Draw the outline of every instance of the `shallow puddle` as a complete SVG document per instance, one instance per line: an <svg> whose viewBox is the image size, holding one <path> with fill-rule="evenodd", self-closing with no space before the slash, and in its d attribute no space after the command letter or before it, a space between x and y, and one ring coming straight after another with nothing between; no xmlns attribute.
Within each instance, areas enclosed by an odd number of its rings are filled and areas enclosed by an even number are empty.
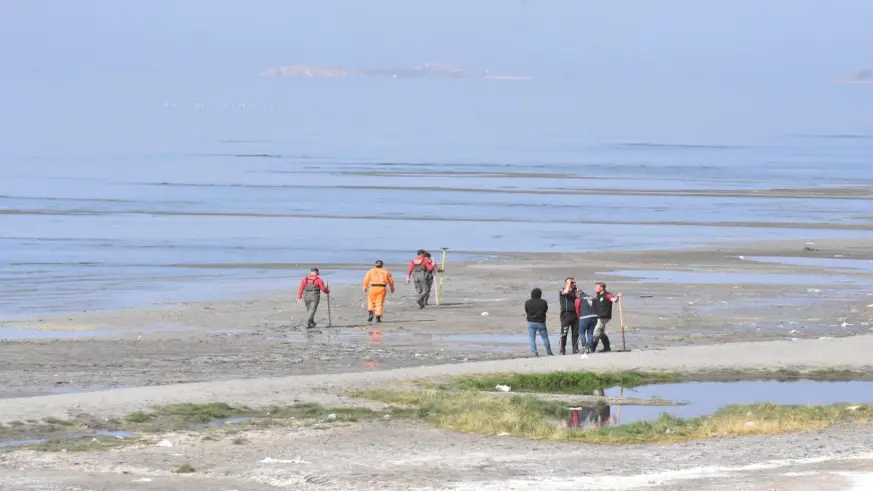
<svg viewBox="0 0 873 491"><path fill-rule="evenodd" d="M800 286L841 284L846 285L864 285L873 283L873 280L826 275L806 274L779 274L720 272L714 272L659 270L622 270L609 273L611 275L628 277L636 279L641 283L674 283L672 282L695 284L726 284L735 285L748 284L771 285L796 285Z"/></svg>
<svg viewBox="0 0 873 491"><path fill-rule="evenodd" d="M831 268L845 272L868 273L873 273L873 260L837 258L794 257L779 257L759 256L751 257L747 256L745 259L758 262L782 264L812 267Z"/></svg>
<svg viewBox="0 0 873 491"><path fill-rule="evenodd" d="M247 422L253 419L253 417L233 417L231 418L225 418L213 420L203 423L199 423L191 425L191 430L210 428L218 427L230 424L235 424L240 423Z"/></svg>
<svg viewBox="0 0 873 491"><path fill-rule="evenodd" d="M5 399L33 397L62 394L69 394L102 391L113 390L126 388L126 386L98 386L76 387L67 387L62 385L51 387L0 387L0 399Z"/></svg>
<svg viewBox="0 0 873 491"><path fill-rule="evenodd" d="M764 381L720 382L695 382L641 386L632 389L610 388L597 394L612 397L628 397L644 399L657 399L686 403L678 406L641 406L633 405L572 408L568 419L562 423L572 427L585 428L655 420L663 413L682 418L693 418L712 414L722 407L734 404L752 404L773 403L783 405L828 405L838 403L873 403L873 382L860 381L838 382L801 380L792 382Z"/></svg>
<svg viewBox="0 0 873 491"><path fill-rule="evenodd" d="M0 327L0 340L36 340L59 339L72 339L90 337L101 337L124 334L118 331L84 330L40 330L5 327Z"/></svg>
<svg viewBox="0 0 873 491"><path fill-rule="evenodd" d="M0 442L0 448L15 447L19 446L34 445L59 440L79 440L84 438L107 437L114 437L120 439L126 439L135 437L132 433L125 431L100 431L90 434L71 434L53 438L25 439L5 441Z"/></svg>

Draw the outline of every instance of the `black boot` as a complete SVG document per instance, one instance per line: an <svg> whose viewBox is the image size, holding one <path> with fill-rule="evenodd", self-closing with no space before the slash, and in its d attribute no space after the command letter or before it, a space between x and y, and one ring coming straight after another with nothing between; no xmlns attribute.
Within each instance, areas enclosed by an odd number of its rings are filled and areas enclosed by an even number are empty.
<svg viewBox="0 0 873 491"><path fill-rule="evenodd" d="M376 322L381 324L382 320L381 316L376 316Z"/></svg>
<svg viewBox="0 0 873 491"><path fill-rule="evenodd" d="M566 345L567 337L566 335L562 335L560 336L559 347L559 354L561 355L565 355L566 353Z"/></svg>
<svg viewBox="0 0 873 491"><path fill-rule="evenodd" d="M370 322L372 322L374 318L374 312L369 310L368 315L369 313L367 321Z"/></svg>
<svg viewBox="0 0 873 491"><path fill-rule="evenodd" d="M578 338L574 338L572 344L572 353L574 354L578 354L579 350L579 340Z"/></svg>
<svg viewBox="0 0 873 491"><path fill-rule="evenodd" d="M600 340L600 336L595 336L589 348L590 353L595 353L597 348L597 346Z"/></svg>
<svg viewBox="0 0 873 491"><path fill-rule="evenodd" d="M610 342L608 336L604 334L604 335L601 336L603 344L604 347L603 352L607 352L611 351L610 346Z"/></svg>

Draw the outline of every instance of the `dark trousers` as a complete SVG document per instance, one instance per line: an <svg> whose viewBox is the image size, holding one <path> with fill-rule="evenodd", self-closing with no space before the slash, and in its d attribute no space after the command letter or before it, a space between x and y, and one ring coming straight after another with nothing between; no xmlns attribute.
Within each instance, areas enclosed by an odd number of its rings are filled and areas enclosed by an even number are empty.
<svg viewBox="0 0 873 491"><path fill-rule="evenodd" d="M568 330L571 335L571 342L572 350L574 353L578 351L579 334L579 322L578 318L574 312L562 312L560 316L561 328L560 347L562 352L565 352Z"/></svg>

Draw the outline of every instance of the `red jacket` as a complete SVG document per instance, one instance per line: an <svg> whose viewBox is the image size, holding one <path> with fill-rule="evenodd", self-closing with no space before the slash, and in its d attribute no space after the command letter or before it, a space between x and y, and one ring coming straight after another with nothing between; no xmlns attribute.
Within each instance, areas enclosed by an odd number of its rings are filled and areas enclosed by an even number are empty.
<svg viewBox="0 0 873 491"><path fill-rule="evenodd" d="M411 276L416 265L422 265L426 268L428 272L433 272L435 267L435 263L430 259L425 256L418 256L413 260L411 261L408 270L408 276Z"/></svg>
<svg viewBox="0 0 873 491"><path fill-rule="evenodd" d="M329 289L327 289L325 285L320 276L311 272L310 274L301 279L301 281L298 290L298 294L297 298L302 299L304 290L308 283L312 283L320 289L323 293L330 294Z"/></svg>

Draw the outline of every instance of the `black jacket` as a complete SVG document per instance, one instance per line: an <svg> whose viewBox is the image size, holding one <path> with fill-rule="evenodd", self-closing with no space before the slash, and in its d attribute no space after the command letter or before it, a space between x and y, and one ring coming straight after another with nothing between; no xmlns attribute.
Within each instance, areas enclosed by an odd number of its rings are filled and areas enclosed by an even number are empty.
<svg viewBox="0 0 873 491"><path fill-rule="evenodd" d="M533 322L546 323L546 316L548 309L548 305L547 301L541 298L531 298L525 302L525 310L528 322Z"/></svg>

